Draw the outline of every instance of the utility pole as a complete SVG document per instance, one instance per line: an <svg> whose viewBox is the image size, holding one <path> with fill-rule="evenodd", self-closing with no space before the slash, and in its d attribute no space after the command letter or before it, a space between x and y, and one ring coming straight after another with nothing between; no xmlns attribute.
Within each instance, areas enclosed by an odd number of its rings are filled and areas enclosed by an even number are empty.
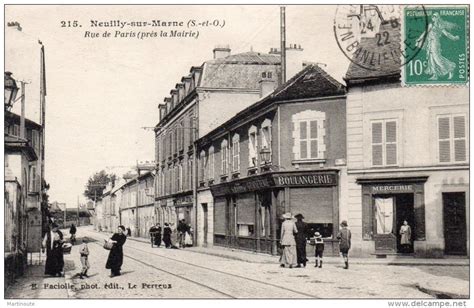
<svg viewBox="0 0 474 308"><path fill-rule="evenodd" d="M21 109L20 128L20 138L25 139L26 139L25 128L25 84L27 84L23 81L20 81L21 87Z"/></svg>
<svg viewBox="0 0 474 308"><path fill-rule="evenodd" d="M136 186L137 184L136 195L136 210L135 208L136 213L134 214L136 214L135 231L137 238L139 235L139 212L138 214L139 207L138 202L139 204L139 172L138 159L136 162L137 173Z"/></svg>
<svg viewBox="0 0 474 308"><path fill-rule="evenodd" d="M283 6L281 7L280 8L280 12L281 40L281 70L281 84L284 84L286 81L286 27L285 22L286 24L285 17L285 7Z"/></svg>

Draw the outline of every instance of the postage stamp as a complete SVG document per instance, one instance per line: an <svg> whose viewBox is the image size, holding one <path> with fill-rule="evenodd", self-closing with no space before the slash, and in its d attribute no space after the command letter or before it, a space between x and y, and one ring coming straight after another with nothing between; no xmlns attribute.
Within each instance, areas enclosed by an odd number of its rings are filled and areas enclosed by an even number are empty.
<svg viewBox="0 0 474 308"><path fill-rule="evenodd" d="M468 35L467 31L468 11L468 7L427 7L424 12L416 8L404 8L404 17L405 52L411 60L405 63L403 67L403 84L408 85L453 85L466 84L468 80ZM425 31L423 28L424 24L419 22L421 16L427 16L428 20L428 25Z"/></svg>

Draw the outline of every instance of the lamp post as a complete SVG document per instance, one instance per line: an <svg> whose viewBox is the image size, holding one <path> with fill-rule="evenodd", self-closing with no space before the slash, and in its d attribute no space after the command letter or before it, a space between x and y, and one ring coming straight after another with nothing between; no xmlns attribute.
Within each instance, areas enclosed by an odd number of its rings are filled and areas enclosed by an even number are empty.
<svg viewBox="0 0 474 308"><path fill-rule="evenodd" d="M18 87L15 80L11 77L12 73L10 72L5 72L4 75L4 102L5 110L9 111L12 107L18 93L19 88Z"/></svg>
<svg viewBox="0 0 474 308"><path fill-rule="evenodd" d="M262 168L263 170L272 171L278 171L281 169L285 170L285 168L281 166L277 165L271 163L271 151L269 148L265 147L261 149L259 153L260 155L260 159L263 163L263 167Z"/></svg>

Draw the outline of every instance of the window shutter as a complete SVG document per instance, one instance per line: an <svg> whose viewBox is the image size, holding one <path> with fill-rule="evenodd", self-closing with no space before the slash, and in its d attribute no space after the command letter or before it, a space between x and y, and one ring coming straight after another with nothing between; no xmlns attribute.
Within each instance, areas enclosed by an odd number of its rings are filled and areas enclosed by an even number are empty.
<svg viewBox="0 0 474 308"><path fill-rule="evenodd" d="M386 124L386 164L389 165L396 165L397 163L397 125L396 121L387 121Z"/></svg>
<svg viewBox="0 0 474 308"><path fill-rule="evenodd" d="M300 145L300 158L302 158L303 159L308 157L307 150L308 145L307 142L307 122L303 121L300 121L299 124L300 128L299 126L300 135L299 133Z"/></svg>
<svg viewBox="0 0 474 308"><path fill-rule="evenodd" d="M376 166L383 165L383 155L382 134L382 123L380 122L374 122L376 123L372 123L372 165Z"/></svg>
<svg viewBox="0 0 474 308"><path fill-rule="evenodd" d="M453 117L454 139L454 153L455 161L466 161L466 141L465 136L466 138L465 127L465 117L463 116L455 116Z"/></svg>
<svg viewBox="0 0 474 308"><path fill-rule="evenodd" d="M438 119L438 125L439 147L439 161L442 162L450 162L451 158L450 151L450 118L448 117L441 117L439 118Z"/></svg>
<svg viewBox="0 0 474 308"><path fill-rule="evenodd" d="M309 122L310 128L309 136L310 140L310 158L318 158L318 121L313 120Z"/></svg>

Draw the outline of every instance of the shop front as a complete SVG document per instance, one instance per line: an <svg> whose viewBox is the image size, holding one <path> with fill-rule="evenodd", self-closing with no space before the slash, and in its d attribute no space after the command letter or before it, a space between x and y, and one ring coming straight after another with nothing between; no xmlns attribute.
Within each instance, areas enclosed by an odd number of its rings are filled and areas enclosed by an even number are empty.
<svg viewBox="0 0 474 308"><path fill-rule="evenodd" d="M356 182L362 186L362 224L363 240L370 241L374 241L376 255L396 254L400 253L409 254L414 253L418 244L426 239L425 232L425 183L429 177L421 176L419 177L387 178L359 178ZM402 234L401 229L404 223L409 226L410 232L405 237L405 242L402 238ZM410 245L403 245L408 239ZM404 230L408 229L404 226Z"/></svg>
<svg viewBox="0 0 474 308"><path fill-rule="evenodd" d="M339 212L338 181L338 170L320 170L316 171L272 172L210 186L214 199L214 245L266 253L277 254L278 243L280 236L281 216L287 212L294 214L302 213L308 226L306 234L308 238L317 231L323 235L329 255L337 253L337 243L335 239L338 229Z"/></svg>

